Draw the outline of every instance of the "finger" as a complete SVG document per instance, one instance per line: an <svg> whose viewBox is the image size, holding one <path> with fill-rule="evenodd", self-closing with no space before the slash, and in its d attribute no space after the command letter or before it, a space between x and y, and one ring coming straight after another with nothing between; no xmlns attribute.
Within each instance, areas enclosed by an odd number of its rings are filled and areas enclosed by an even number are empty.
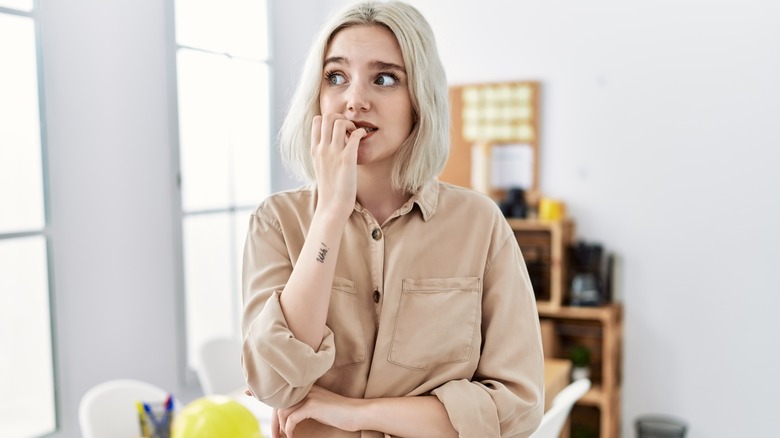
<svg viewBox="0 0 780 438"><path fill-rule="evenodd" d="M337 147L342 147L346 144L348 135L355 131L356 127L353 122L346 119L335 120L333 131L333 136L331 140L331 144Z"/></svg>
<svg viewBox="0 0 780 438"><path fill-rule="evenodd" d="M311 144L312 148L319 144L321 136L322 124L323 117L320 115L318 115L313 118L311 130Z"/></svg>
<svg viewBox="0 0 780 438"><path fill-rule="evenodd" d="M281 438L281 434L280 423L278 415L278 409L273 409L271 420L271 438Z"/></svg>
<svg viewBox="0 0 780 438"><path fill-rule="evenodd" d="M367 134L366 130L362 127L351 132L348 140L345 146L345 154L352 158L356 158L360 140Z"/></svg>
<svg viewBox="0 0 780 438"><path fill-rule="evenodd" d="M278 423L276 428L279 432L280 436L284 436L284 429L286 425L288 415L289 415L290 411L288 410L278 410L277 413L277 419Z"/></svg>
<svg viewBox="0 0 780 438"><path fill-rule="evenodd" d="M284 432L288 438L293 438L294 430L298 423L306 418L306 417L302 415L300 409L290 414L286 421L284 428Z"/></svg>
<svg viewBox="0 0 780 438"><path fill-rule="evenodd" d="M333 113L322 115L321 133L320 136L319 144L327 144L331 142L334 127L334 123L339 119L347 119L343 114Z"/></svg>
<svg viewBox="0 0 780 438"><path fill-rule="evenodd" d="M253 393L252 393L251 389L247 388L244 391L244 393L245 395L253 397Z"/></svg>

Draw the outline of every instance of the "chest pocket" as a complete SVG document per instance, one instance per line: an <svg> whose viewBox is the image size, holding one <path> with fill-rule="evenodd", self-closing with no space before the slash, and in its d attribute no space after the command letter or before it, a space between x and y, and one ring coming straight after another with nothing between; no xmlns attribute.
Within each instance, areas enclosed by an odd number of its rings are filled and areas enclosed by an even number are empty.
<svg viewBox="0 0 780 438"><path fill-rule="evenodd" d="M332 288L326 324L334 332L335 348L335 359L332 369L365 362L366 358L366 346L358 312L358 297L353 281L335 276Z"/></svg>
<svg viewBox="0 0 780 438"><path fill-rule="evenodd" d="M389 362L409 368L426 369L438 365L469 360L474 348L481 306L481 280L476 277L462 277L456 278L404 279L389 355Z"/></svg>

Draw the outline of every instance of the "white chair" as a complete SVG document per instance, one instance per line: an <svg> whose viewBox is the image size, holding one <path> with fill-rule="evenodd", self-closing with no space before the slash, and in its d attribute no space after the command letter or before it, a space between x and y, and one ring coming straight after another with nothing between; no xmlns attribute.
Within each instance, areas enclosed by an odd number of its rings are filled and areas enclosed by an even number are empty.
<svg viewBox="0 0 780 438"><path fill-rule="evenodd" d="M578 379L567 386L554 398L551 407L544 415L539 427L531 436L531 438L557 438L560 434L573 406L591 387L591 381L588 379Z"/></svg>
<svg viewBox="0 0 780 438"><path fill-rule="evenodd" d="M104 382L88 390L81 398L79 408L79 422L83 438L132 438L140 436L140 430L137 406L137 401L148 402L164 402L169 393L154 385L141 381L129 379L118 379ZM174 408L179 405L174 399Z"/></svg>
<svg viewBox="0 0 780 438"><path fill-rule="evenodd" d="M254 398L243 393L247 386L241 363L241 357L242 343L232 338L215 338L204 343L198 353L199 364L196 370L204 395L218 394L230 396L250 410L260 421L262 430L270 436L270 429L272 409Z"/></svg>
<svg viewBox="0 0 780 438"><path fill-rule="evenodd" d="M233 395L242 391L247 387L241 363L241 353L242 345L240 341L232 338L215 338L204 343L198 351L198 357L199 363L196 370L204 395L218 394L223 395Z"/></svg>

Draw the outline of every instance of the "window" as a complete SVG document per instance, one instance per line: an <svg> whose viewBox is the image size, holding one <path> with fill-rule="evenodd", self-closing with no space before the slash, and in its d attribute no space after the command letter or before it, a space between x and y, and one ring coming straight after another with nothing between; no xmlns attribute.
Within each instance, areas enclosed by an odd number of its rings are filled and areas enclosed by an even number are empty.
<svg viewBox="0 0 780 438"><path fill-rule="evenodd" d="M55 388L53 366L48 250L45 203L45 172L39 103L41 77L37 60L36 16L33 0L0 0L0 132L0 359L0 436L13 438L45 435L56 430Z"/></svg>
<svg viewBox="0 0 780 438"><path fill-rule="evenodd" d="M269 61L267 34L267 6L265 0L175 0L179 170L181 202L186 344L188 365L197 367L197 351L204 342L214 337L239 337L241 300L240 275L243 246L250 214L270 191L269 164L270 160Z"/></svg>

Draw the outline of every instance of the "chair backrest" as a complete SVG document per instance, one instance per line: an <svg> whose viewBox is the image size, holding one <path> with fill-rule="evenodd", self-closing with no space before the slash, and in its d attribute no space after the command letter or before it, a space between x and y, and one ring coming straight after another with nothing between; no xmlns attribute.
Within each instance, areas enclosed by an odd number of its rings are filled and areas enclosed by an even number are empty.
<svg viewBox="0 0 780 438"><path fill-rule="evenodd" d="M548 411L543 416L540 426L531 436L531 438L558 438L565 422L573 406L591 387L591 381L588 379L579 379L567 385L553 400L552 405Z"/></svg>
<svg viewBox="0 0 780 438"><path fill-rule="evenodd" d="M137 406L137 401L150 402L164 402L169 393L154 385L141 381L129 379L118 379L104 382L90 389L82 396L79 407L79 422L83 438L131 438L141 436ZM175 399L174 406L178 406Z"/></svg>
<svg viewBox="0 0 780 438"><path fill-rule="evenodd" d="M215 338L204 343L198 353L199 364L197 365L196 370L204 395L218 394L229 395L239 392L246 388L246 382L241 364L241 353L242 345L240 341L232 338Z"/></svg>

